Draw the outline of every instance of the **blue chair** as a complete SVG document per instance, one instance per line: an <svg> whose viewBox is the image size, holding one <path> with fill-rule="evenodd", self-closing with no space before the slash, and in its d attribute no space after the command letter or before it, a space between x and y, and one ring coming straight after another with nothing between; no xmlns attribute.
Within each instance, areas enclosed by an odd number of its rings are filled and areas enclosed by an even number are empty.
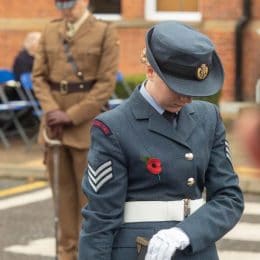
<svg viewBox="0 0 260 260"><path fill-rule="evenodd" d="M21 74L20 79L21 82L24 87L24 88L32 90L33 89L32 76L30 72L26 72L26 73Z"/></svg>
<svg viewBox="0 0 260 260"><path fill-rule="evenodd" d="M4 130L4 126L6 126L6 122L8 122L12 121L12 119L8 113L4 113L8 108L6 104L0 104L0 126L1 124L0 131L0 139L2 142L5 148L9 148L10 146L10 142L9 142Z"/></svg>
<svg viewBox="0 0 260 260"><path fill-rule="evenodd" d="M18 89L19 85L15 80L12 71L5 69L0 69L0 102L1 100L0 108L0 112L1 116L0 120L1 124L1 129L0 138L3 143L5 147L9 147L10 145L8 141L7 136L5 132L9 130L12 125L14 125L16 130L27 146L30 142L30 138L27 135L25 130L22 125L20 121L21 116L23 115L25 111L28 111L32 106L30 102L23 100L15 100L9 101L4 89L6 85L14 87Z"/></svg>
<svg viewBox="0 0 260 260"><path fill-rule="evenodd" d="M6 69L0 69L0 84L7 83L9 81L13 81L14 79L14 75L10 70Z"/></svg>
<svg viewBox="0 0 260 260"><path fill-rule="evenodd" d="M116 83L120 83L123 87L124 91L128 94L129 97L131 95L132 91L131 89L125 80L122 72L118 71L116 75Z"/></svg>
<svg viewBox="0 0 260 260"><path fill-rule="evenodd" d="M132 91L131 89L125 80L122 72L118 71L116 75L116 84L119 84L123 89L125 93L129 96L131 95ZM116 93L114 92L112 95L112 99L118 99L118 97Z"/></svg>
<svg viewBox="0 0 260 260"><path fill-rule="evenodd" d="M35 97L33 91L33 85L32 78L32 74L28 72L29 73L23 73L20 78L20 82L21 82L26 94L29 101L30 101L34 111L34 116L35 114L37 118L40 119L43 113L42 108L41 110L40 105L38 101Z"/></svg>

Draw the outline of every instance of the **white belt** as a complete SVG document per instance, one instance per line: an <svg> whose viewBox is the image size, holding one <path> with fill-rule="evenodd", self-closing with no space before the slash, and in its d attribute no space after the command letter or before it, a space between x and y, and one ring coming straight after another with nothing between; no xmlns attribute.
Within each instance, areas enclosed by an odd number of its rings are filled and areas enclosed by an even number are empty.
<svg viewBox="0 0 260 260"><path fill-rule="evenodd" d="M191 200L187 199L176 201L131 201L125 203L124 214L124 223L139 222L145 222L168 221L181 221L185 219L189 215L193 213L205 203L203 199Z"/></svg>

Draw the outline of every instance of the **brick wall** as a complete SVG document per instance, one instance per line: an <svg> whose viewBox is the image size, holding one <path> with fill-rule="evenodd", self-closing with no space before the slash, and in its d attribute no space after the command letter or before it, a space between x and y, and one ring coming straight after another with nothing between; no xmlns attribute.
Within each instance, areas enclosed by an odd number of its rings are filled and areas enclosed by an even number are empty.
<svg viewBox="0 0 260 260"><path fill-rule="evenodd" d="M15 53L16 54L22 43L24 38L24 32L22 31L16 32L18 31L3 31L5 32L0 32L0 39L4 39L5 40L1 40L0 44L1 56L1 63L0 67L5 67L10 68L12 64Z"/></svg>
<svg viewBox="0 0 260 260"><path fill-rule="evenodd" d="M21 47L23 43L26 34L31 31L41 31L45 23L49 20L57 16L58 14L53 4L53 1L39 0L36 1L32 0L14 1L16 0L0 0L0 63L0 67L11 68L13 61L14 57Z"/></svg>
<svg viewBox="0 0 260 260"><path fill-rule="evenodd" d="M122 0L121 3L121 7L122 15L124 19L143 19L144 15L144 0Z"/></svg>
<svg viewBox="0 0 260 260"><path fill-rule="evenodd" d="M254 100L255 98L255 88L257 80L258 79L260 79L260 30L260 21L258 20L259 21L252 22L248 24L246 31L244 35L243 62L243 76L242 80L243 90L244 96L246 100Z"/></svg>
<svg viewBox="0 0 260 260"><path fill-rule="evenodd" d="M28 19L33 18L42 18L51 17L57 15L57 13L54 7L54 0L36 0L38 1L32 0L25 0L21 1L11 0L0 0L0 18L24 18Z"/></svg>
<svg viewBox="0 0 260 260"><path fill-rule="evenodd" d="M260 1L258 0L251 0L252 2L252 9L251 7L252 17L254 19L258 19L259 21L260 17L260 11L259 13L260 7Z"/></svg>
<svg viewBox="0 0 260 260"><path fill-rule="evenodd" d="M260 0L252 0L251 15L251 20L247 26L245 31L244 38L243 61L243 79L244 93L245 99L250 100L255 100L255 88L257 80L260 79L260 39Z"/></svg>
<svg viewBox="0 0 260 260"><path fill-rule="evenodd" d="M210 36L215 44L223 63L225 71L225 79L224 90L222 93L222 100L234 100L235 96L235 70L236 66L235 61L235 31L236 25L243 12L243 0L200 0L200 6L203 17L203 22L200 29ZM253 100L255 97L255 85L257 80L260 76L259 65L260 67L260 47L260 20L259 22L260 14L259 12L260 8L260 0L251 0L251 17L250 21L245 28L243 43L243 54L242 58L243 62L242 69L242 89L245 100Z"/></svg>
<svg viewBox="0 0 260 260"><path fill-rule="evenodd" d="M220 27L215 27L210 29L208 28L204 30L204 33L208 35L211 39L216 47L217 52L223 64L225 75L225 79L221 98L225 100L232 100L234 95L234 87L233 89L235 76L234 73L235 69L234 58L234 44L233 46L234 40L233 31L225 30L224 30Z"/></svg>
<svg viewBox="0 0 260 260"><path fill-rule="evenodd" d="M200 0L200 11L201 11L203 15L203 19L206 20L210 19L210 20L214 19L225 20L236 19L241 15L242 11L241 7L242 1L243 0Z"/></svg>
<svg viewBox="0 0 260 260"><path fill-rule="evenodd" d="M119 69L125 74L130 74L143 73L144 71L142 64L140 62L140 58L141 52L145 45L144 39L145 35L146 29L134 28L124 28L120 29L119 27L119 35L121 40L120 49L120 60Z"/></svg>

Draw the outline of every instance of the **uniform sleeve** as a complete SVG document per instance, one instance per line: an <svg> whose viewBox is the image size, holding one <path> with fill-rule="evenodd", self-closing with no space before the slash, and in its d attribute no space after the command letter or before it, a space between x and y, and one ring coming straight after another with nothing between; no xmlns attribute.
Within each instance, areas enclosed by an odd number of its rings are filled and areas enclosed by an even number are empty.
<svg viewBox="0 0 260 260"><path fill-rule="evenodd" d="M45 29L40 40L36 55L35 56L32 75L33 83L35 94L37 98L40 102L42 109L46 112L59 109L58 105L52 96L51 91L49 85L47 81L48 75L48 62L46 53L45 38L49 36L47 34L46 32L47 30Z"/></svg>
<svg viewBox="0 0 260 260"><path fill-rule="evenodd" d="M92 127L91 134L91 147L88 156L88 166L84 174L82 185L84 193L89 198L89 204L81 211L84 218L80 235L79 248L79 260L91 260L96 259L111 260L111 254L114 236L117 230L120 226L122 222L124 206L127 190L127 169L124 156L116 137L110 130L107 125L100 121L95 121L97 126Z"/></svg>
<svg viewBox="0 0 260 260"><path fill-rule="evenodd" d="M115 27L110 23L106 28L102 45L102 55L100 61L99 67L96 80L97 80L92 89L88 92L87 99L82 100L81 102L71 107L66 111L68 115L75 125L77 125L87 120L93 119L101 110L111 96L114 90L115 86L116 75L118 63L119 53L119 42L117 34Z"/></svg>
<svg viewBox="0 0 260 260"><path fill-rule="evenodd" d="M227 233L239 220L242 214L244 206L242 193L239 187L239 183L237 175L234 172L231 160L228 144L225 137L225 131L224 126L216 109L215 110L215 114L209 115L215 118L217 114L217 120L213 144L211 151L208 167L205 177L206 196L207 203L199 209L193 214L177 225L180 228L189 236L191 245L186 249L188 253L195 253L211 245Z"/></svg>

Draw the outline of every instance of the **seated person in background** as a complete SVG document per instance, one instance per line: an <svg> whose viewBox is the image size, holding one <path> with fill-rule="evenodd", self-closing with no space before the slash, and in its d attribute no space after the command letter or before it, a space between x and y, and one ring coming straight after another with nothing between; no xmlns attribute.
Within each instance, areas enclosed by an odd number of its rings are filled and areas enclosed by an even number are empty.
<svg viewBox="0 0 260 260"><path fill-rule="evenodd" d="M20 83L22 87L23 87L20 81L20 78L23 73L31 73L32 71L34 59L34 55L36 52L41 35L41 32L29 32L25 37L22 48L21 49L16 56L13 63L12 70L14 77L15 81ZM5 84L4 91L7 98L10 101L23 99L22 92L24 93L24 91L17 91L13 84ZM34 120L34 116L31 108L27 108L29 109L23 110L23 126L33 127L37 124ZM21 114L21 111L18 112Z"/></svg>
<svg viewBox="0 0 260 260"><path fill-rule="evenodd" d="M31 32L26 35L23 45L23 47L19 52L15 58L12 69L14 74L15 78L16 81L20 81L20 78L21 74L32 71L33 64L35 51L36 51L41 34L40 32Z"/></svg>
<svg viewBox="0 0 260 260"><path fill-rule="evenodd" d="M38 46L38 43L41 36L41 32L29 32L26 36L23 43L23 46L16 56L13 63L12 69L14 76L15 81L19 82L21 85L23 87L20 81L20 78L22 74L28 72L32 72L33 63L34 59L34 55ZM10 100L18 100L22 98L18 94L17 90L7 84L5 87L5 93L9 101Z"/></svg>
<svg viewBox="0 0 260 260"><path fill-rule="evenodd" d="M14 80L18 82L22 85L20 81L20 78L22 74L28 72L32 72L33 62L34 58L34 54L38 46L39 41L41 36L41 32L31 32L26 35L26 36L24 40L22 49L19 51L14 60L13 67L12 65L12 69L14 76ZM5 89L5 93L9 101L10 100L18 100L21 98L18 94L18 93L13 87L13 85L10 85L6 84Z"/></svg>

